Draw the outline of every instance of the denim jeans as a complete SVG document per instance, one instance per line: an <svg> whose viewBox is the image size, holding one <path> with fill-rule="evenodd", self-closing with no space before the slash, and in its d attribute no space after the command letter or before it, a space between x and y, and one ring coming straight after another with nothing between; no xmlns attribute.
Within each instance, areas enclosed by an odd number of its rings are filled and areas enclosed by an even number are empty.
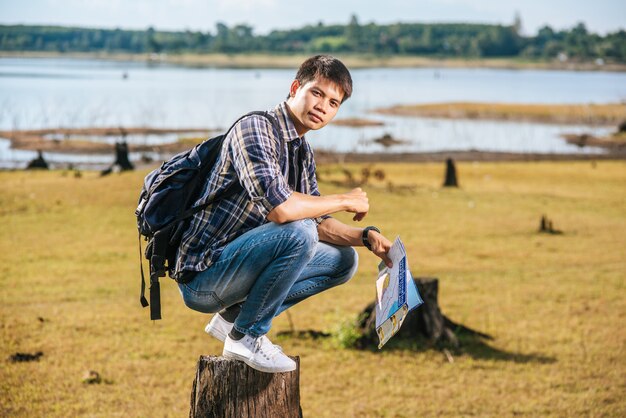
<svg viewBox="0 0 626 418"><path fill-rule="evenodd" d="M334 245L318 241L317 224L311 218L283 224L267 223L246 233L227 244L218 260L206 270L198 273L189 283L179 285L180 292L186 305L190 308L205 313L214 313L237 303L242 303L241 311L234 324L235 330L256 337L266 334L270 329L273 318L296 303L330 288L346 282L354 275L358 262L357 252L351 247Z"/></svg>

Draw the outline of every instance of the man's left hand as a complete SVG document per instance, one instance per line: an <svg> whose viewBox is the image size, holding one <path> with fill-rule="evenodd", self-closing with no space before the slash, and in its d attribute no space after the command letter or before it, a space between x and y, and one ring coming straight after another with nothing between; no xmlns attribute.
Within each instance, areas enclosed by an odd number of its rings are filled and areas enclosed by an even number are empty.
<svg viewBox="0 0 626 418"><path fill-rule="evenodd" d="M390 249L392 245L392 242L382 235L374 230L370 230L368 233L368 239L370 243L373 253L377 256L383 260L387 267L391 268L393 264L387 254Z"/></svg>

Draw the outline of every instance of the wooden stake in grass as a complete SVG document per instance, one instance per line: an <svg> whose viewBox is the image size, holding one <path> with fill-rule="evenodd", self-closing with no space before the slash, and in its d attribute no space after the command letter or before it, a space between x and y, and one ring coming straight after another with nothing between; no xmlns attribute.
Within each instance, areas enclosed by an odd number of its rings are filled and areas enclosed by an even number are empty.
<svg viewBox="0 0 626 418"><path fill-rule="evenodd" d="M446 161L446 172L443 187L458 187L457 176L456 170L454 162L450 157Z"/></svg>
<svg viewBox="0 0 626 418"><path fill-rule="evenodd" d="M563 232L554 228L553 225L552 220L551 220L545 215L543 215L540 222L540 226L539 231L540 233L557 234L562 234Z"/></svg>

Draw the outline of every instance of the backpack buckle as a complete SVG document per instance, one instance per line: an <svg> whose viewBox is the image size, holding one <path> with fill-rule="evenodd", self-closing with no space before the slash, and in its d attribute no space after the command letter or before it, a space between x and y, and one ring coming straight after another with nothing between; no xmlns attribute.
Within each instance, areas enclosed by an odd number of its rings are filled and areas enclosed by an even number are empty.
<svg viewBox="0 0 626 418"><path fill-rule="evenodd" d="M153 255L150 260L151 276L151 282L158 281L158 277L165 277L166 273L165 268L165 263L166 257L158 255Z"/></svg>

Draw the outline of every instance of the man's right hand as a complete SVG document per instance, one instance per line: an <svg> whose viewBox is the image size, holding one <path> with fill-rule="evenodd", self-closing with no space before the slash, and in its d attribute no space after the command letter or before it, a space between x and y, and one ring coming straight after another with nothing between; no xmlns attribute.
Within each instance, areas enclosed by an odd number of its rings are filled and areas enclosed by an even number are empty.
<svg viewBox="0 0 626 418"><path fill-rule="evenodd" d="M343 194L337 194L325 196L316 196L294 192L283 202L275 207L267 214L267 220L280 224L306 218L314 218L328 214L344 211L355 213L353 220L358 221L363 219L369 210L369 205L367 194L358 188Z"/></svg>
<svg viewBox="0 0 626 418"><path fill-rule="evenodd" d="M354 221L361 221L367 214L369 210L369 201L366 193L360 188L356 188L345 194L343 196L345 200L346 207L346 211L351 213L355 213L355 216L353 218Z"/></svg>

